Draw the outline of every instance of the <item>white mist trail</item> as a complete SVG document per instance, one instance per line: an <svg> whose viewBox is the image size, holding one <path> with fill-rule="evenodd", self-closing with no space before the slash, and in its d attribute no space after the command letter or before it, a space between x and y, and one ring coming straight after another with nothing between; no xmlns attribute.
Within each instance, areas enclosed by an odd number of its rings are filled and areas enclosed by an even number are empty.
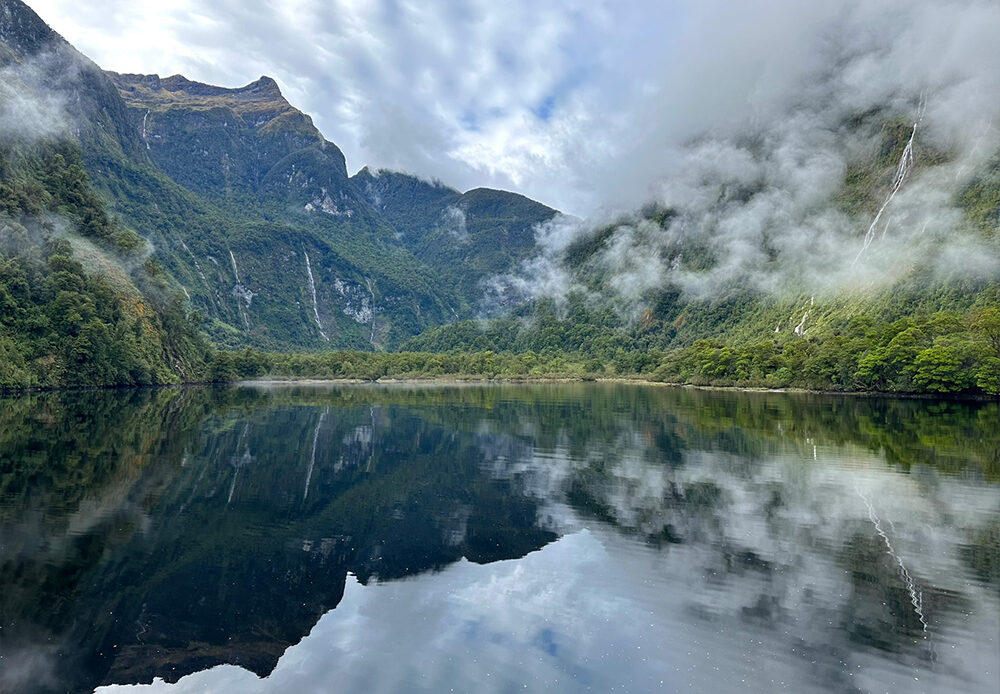
<svg viewBox="0 0 1000 694"><path fill-rule="evenodd" d="M992 117L986 123L982 131L977 137L966 158L966 162L956 169L955 178L956 181L960 180L967 172L971 166L970 161L976 161L982 150L984 141L994 130Z"/></svg>

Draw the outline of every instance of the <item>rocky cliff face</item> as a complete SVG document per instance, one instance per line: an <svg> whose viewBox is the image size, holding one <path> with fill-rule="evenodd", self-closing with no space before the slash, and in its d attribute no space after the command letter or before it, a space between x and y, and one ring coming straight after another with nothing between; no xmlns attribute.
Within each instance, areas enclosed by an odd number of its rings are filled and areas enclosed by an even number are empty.
<svg viewBox="0 0 1000 694"><path fill-rule="evenodd" d="M173 76L106 73L76 51L20 1L2 0L0 6L0 62L17 66L19 79L32 90L54 94L69 127L59 135L79 145L87 174L116 217L151 242L155 261L205 321L205 330L217 345L235 348L250 345L273 349L388 348L431 326L476 313L482 278L512 268L533 246L533 225L554 215L554 210L502 191L478 191L465 195L444 186L431 186L404 174L385 175L377 184L369 172L349 179L344 154L321 134L308 116L289 104L272 78L263 77L241 88L223 88ZM407 193L427 189L433 195Z"/></svg>
<svg viewBox="0 0 1000 694"><path fill-rule="evenodd" d="M265 180L270 179L269 189L273 192L279 180L289 185L306 181L295 176L303 171L294 162L313 157L324 170L323 180L308 182L301 192L303 197L319 193L323 183L344 189L347 178L346 164L340 149L325 140L313 124L311 118L293 107L284 99L276 82L266 76L241 88L228 89L191 81L179 75L163 78L153 75L125 75L107 73L131 111L131 120L155 163L170 177L194 192L206 195L255 194L263 190Z"/></svg>
<svg viewBox="0 0 1000 694"><path fill-rule="evenodd" d="M397 231L399 242L420 260L435 269L460 301L465 314L482 311L483 283L492 276L511 271L536 251L535 229L557 215L556 210L512 192L481 188L462 193L439 182L428 182L403 173L383 170L373 171L366 167L350 179L353 184L370 205L392 224Z"/></svg>

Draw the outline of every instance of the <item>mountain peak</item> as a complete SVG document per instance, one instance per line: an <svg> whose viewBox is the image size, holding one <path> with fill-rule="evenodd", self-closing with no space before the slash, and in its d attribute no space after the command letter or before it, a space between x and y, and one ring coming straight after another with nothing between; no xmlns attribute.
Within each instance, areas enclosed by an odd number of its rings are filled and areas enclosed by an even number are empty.
<svg viewBox="0 0 1000 694"><path fill-rule="evenodd" d="M0 0L0 42L20 58L35 53L54 42L62 42L61 37L54 31L29 7L19 0ZM4 62L2 53L0 55L0 65Z"/></svg>
<svg viewBox="0 0 1000 694"><path fill-rule="evenodd" d="M187 101L191 102L206 99L218 99L228 102L268 102L272 104L287 104L276 81L272 77L264 76L242 87L232 88L217 86L191 80L179 74L161 78L159 75L123 74L108 72L109 76L126 98L141 98L157 101L169 101L173 103Z"/></svg>
<svg viewBox="0 0 1000 694"><path fill-rule="evenodd" d="M280 89L276 81L272 78L263 74L259 79L243 87L241 91L252 91L272 95L278 97L282 96Z"/></svg>
<svg viewBox="0 0 1000 694"><path fill-rule="evenodd" d="M222 87L194 81L178 74L162 78L158 75L124 74L106 73L129 107L155 113L173 111L231 113L243 119L255 128L270 124L285 128L289 127L316 140L322 139L309 117L292 106L283 96L275 80L265 75L245 86L234 88Z"/></svg>

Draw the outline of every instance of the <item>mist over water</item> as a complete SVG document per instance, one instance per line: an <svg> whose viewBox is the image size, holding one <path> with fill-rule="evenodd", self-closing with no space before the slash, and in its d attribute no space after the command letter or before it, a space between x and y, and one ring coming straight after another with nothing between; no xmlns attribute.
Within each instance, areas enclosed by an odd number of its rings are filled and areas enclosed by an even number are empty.
<svg viewBox="0 0 1000 694"><path fill-rule="evenodd" d="M1000 498L996 404L919 402L578 384L540 387L288 387L45 394L3 401L0 572L5 690L39 691L129 691L134 682L154 691L509 691L649 690L994 692L998 679Z"/></svg>

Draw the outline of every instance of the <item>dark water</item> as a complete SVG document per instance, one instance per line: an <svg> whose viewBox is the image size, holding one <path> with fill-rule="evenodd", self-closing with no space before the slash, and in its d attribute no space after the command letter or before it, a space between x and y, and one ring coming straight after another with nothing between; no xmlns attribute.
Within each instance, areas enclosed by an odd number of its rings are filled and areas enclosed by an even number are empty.
<svg viewBox="0 0 1000 694"><path fill-rule="evenodd" d="M1000 412L995 404L942 403L579 384L541 387L291 387L60 393L0 399L0 690L7 692L91 691L274 692L1000 692Z"/></svg>

